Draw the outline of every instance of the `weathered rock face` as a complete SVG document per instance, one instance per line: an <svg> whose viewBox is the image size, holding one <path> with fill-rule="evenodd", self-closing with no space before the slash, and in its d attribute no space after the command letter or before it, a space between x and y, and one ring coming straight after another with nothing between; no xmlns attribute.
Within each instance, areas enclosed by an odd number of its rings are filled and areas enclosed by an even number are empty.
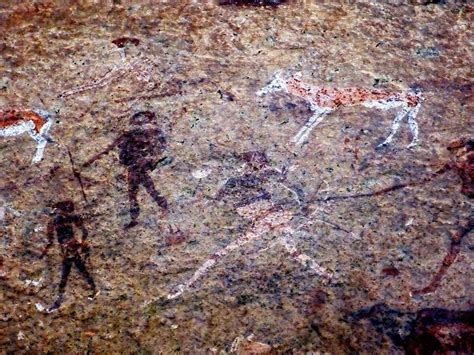
<svg viewBox="0 0 474 355"><path fill-rule="evenodd" d="M0 6L1 56L0 95L0 347L6 352L206 353L353 352L371 353L432 350L473 352L472 298L473 189L472 52L472 6L463 1L420 1L407 5L374 1L354 2L230 1L200 4L191 1L163 4L135 0L132 5L118 0L101 6L78 2L4 2ZM43 160L32 164L33 157L44 145ZM408 149L418 127L419 144ZM418 335L427 341L427 349L415 341ZM399 130L387 141L397 126L393 118L400 117Z"/></svg>

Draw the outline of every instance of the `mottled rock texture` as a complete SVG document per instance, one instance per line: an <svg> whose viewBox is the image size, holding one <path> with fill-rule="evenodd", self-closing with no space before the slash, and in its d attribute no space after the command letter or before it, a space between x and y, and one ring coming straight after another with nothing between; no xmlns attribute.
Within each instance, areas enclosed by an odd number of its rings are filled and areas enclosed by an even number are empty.
<svg viewBox="0 0 474 355"><path fill-rule="evenodd" d="M44 109L53 114L54 122L42 162L30 164L37 144L27 135L0 138L0 347L4 353L174 353L265 352L396 353L420 350L415 337L426 339L427 349L473 351L473 233L468 231L456 245L457 253L437 285L429 292L415 293L430 284L462 228L467 229L473 214L472 198L461 191L461 176L455 168L424 182L455 156L447 147L455 139L474 137L472 89L472 6L466 1L305 1L242 1L200 2L116 1L98 4L86 1L3 1L0 5L0 110ZM253 223L237 213L234 204L214 197L229 179L249 171L242 153L251 151L265 152L271 169L287 167L284 178L269 180L264 188L275 205L294 213L293 228L308 222L292 234L298 249L334 275L329 284L296 261L282 245L271 243L277 236L270 232L219 260L200 281L173 301L165 297L186 280L214 253L246 233ZM287 144L312 114L308 103L282 92L259 97L255 95L279 68L287 73L299 72L310 85L421 92L424 99L418 118L421 142L417 148L406 149L411 137L405 124L388 147L375 149L388 134L396 110L382 111L359 106L339 108L315 128L297 155L291 152ZM145 171L168 204L167 212L139 185L138 202L141 208L137 226L123 227L130 222L126 166L115 148L88 166L82 165L131 129L130 118L139 111L155 112L156 120L147 124L164 131L167 147L156 155L155 164ZM89 233L90 256L86 263L101 293L91 302L86 282L73 266L61 308L50 315L40 308L50 308L57 296L63 255L56 241L42 260L53 205L57 202L71 200ZM425 181L374 196L323 201L326 196L354 194L380 190L396 184Z"/></svg>

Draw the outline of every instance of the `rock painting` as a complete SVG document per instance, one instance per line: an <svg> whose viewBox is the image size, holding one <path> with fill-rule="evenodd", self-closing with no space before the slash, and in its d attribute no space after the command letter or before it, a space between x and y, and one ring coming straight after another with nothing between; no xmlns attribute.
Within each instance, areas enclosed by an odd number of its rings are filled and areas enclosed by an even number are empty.
<svg viewBox="0 0 474 355"><path fill-rule="evenodd" d="M414 181L400 183L375 191L345 195L334 195L328 196L314 200L313 202L323 202L340 200L366 198L378 196L390 193L394 191L410 187L423 186L449 172L454 172L460 180L461 184L460 193L471 199L474 197L474 139L465 137L456 140L450 143L447 148L451 153L451 157L450 161L445 163L433 173ZM466 221L462 221L454 229L451 233L451 241L449 249L434 277L428 285L421 289L417 289L413 291L413 295L421 295L433 292L437 289L443 277L451 266L455 261L461 249L461 241L472 232L474 228L474 219L471 215Z"/></svg>
<svg viewBox="0 0 474 355"><path fill-rule="evenodd" d="M0 348L5 353L267 354L353 353L474 354L473 304L469 280L472 262L474 174L474 143L472 135L472 64L468 52L472 30L472 6L465 1L423 0L404 6L373 0L355 2L263 0L234 0L163 2L113 0L97 6L96 2L10 1L0 7L2 71L0 81ZM276 71L296 65L306 74L317 68L331 84L318 84L300 73ZM278 97L267 108L276 116L284 112L285 119L278 124L263 122L260 104ZM339 141L321 133L321 126L337 116ZM303 113L305 122L288 134L286 117ZM37 93L57 100L36 110ZM362 123L357 127L342 119L346 110ZM27 166L15 166L19 158L33 162ZM64 112L60 128L55 125L58 112ZM160 167L175 162L165 173ZM420 128L420 114L428 119ZM52 128L61 137L49 137ZM401 142L404 129L410 138Z"/></svg>
<svg viewBox="0 0 474 355"><path fill-rule="evenodd" d="M140 185L143 186L159 207L166 211L168 205L166 199L158 193L154 185L153 181L149 175L157 166L162 161L161 156L166 147L166 141L165 136L162 130L153 126L156 122L156 116L153 112L147 111L142 111L134 114L130 120L130 124L134 127L120 136L111 144L106 149L99 153L83 164L85 167L90 166L93 162L107 154L118 146L119 152L120 163L127 168L128 197L129 197L131 221L124 227L127 229L137 226L140 209L137 196ZM147 127L147 125L152 125L152 127Z"/></svg>
<svg viewBox="0 0 474 355"><path fill-rule="evenodd" d="M75 213L75 207L73 201L61 201L53 205L54 214L52 219L47 226L47 232L48 242L40 256L41 259L47 254L54 242L55 233L63 257L60 283L57 297L53 305L46 310L50 313L59 309L64 299L65 290L73 264L88 284L91 290L89 300L95 298L98 293L95 283L92 276L85 265L90 255L90 248L87 242L88 232L84 225L82 217ZM76 238L74 228L79 228L82 233L81 239ZM37 308L42 309L42 305L38 303Z"/></svg>
<svg viewBox="0 0 474 355"><path fill-rule="evenodd" d="M146 89L149 90L153 89L156 85L152 75L154 64L150 59L146 57L140 52L137 55L127 56L127 52L129 48L138 46L140 42L139 40L135 38L122 37L112 41L112 43L120 50L121 61L113 66L114 67L99 77L95 78L84 84L67 90L61 93L59 96L65 98L83 93L84 92L98 89L109 85L118 80L120 80L127 75L131 75L144 84Z"/></svg>
<svg viewBox="0 0 474 355"><path fill-rule="evenodd" d="M326 284L332 277L332 273L322 267L309 256L301 252L297 247L294 235L295 231L290 225L295 213L272 201L271 193L265 189L264 185L272 180L280 180L285 178L281 171L269 167L269 161L265 153L257 151L250 151L242 154L241 157L246 163L245 167L246 171L242 175L229 178L216 195L215 200L230 200L233 204L236 213L251 222L251 226L247 232L223 248L217 251L196 270L191 278L176 287L174 292L167 295L168 299L175 299L194 286L205 276L214 265L231 253L235 253L253 241L257 240L270 233L277 237L269 246L282 245L287 254L297 262L313 271Z"/></svg>
<svg viewBox="0 0 474 355"><path fill-rule="evenodd" d="M50 114L46 111L38 109L23 111L15 110L0 111L0 137L16 137L27 133L37 144L36 150L31 163L37 163L42 160L46 144L51 140L48 134L53 122Z"/></svg>
<svg viewBox="0 0 474 355"><path fill-rule="evenodd" d="M385 110L396 108L400 110L393 121L391 127L391 131L389 135L378 147L382 147L391 143L400 126L403 118L407 117L408 124L413 137L411 142L407 148L415 147L419 142L419 130L416 118L421 106L422 98L420 94L413 92L401 93L375 89L351 88L335 88L314 86L304 82L300 73L290 76L285 76L279 71L275 73L271 82L257 92L258 97L267 94L282 91L300 98L309 103L313 115L292 139L291 144L294 149L299 149L307 140L312 130L329 114L344 106L354 106L361 105L365 107Z"/></svg>

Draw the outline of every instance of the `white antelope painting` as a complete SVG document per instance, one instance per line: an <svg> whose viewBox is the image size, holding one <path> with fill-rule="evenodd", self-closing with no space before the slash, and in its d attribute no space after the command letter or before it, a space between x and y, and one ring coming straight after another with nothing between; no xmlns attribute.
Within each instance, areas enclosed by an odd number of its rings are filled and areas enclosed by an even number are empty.
<svg viewBox="0 0 474 355"><path fill-rule="evenodd" d="M47 142L51 140L48 135L48 132L52 125L52 120L51 116L47 111L36 109L34 110L19 111L15 110L0 111L0 137L12 137L27 134L33 138L37 144L36 151L32 161L33 163L37 163L42 160L45 147Z"/></svg>
<svg viewBox="0 0 474 355"><path fill-rule="evenodd" d="M419 131L416 117L421 106L422 98L420 94L412 92L393 92L382 90L358 88L357 87L341 88L320 87L310 85L302 81L302 77L301 73L285 77L279 70L274 76L271 82L263 88L257 92L258 97L266 94L279 91L283 91L301 98L309 103L313 115L292 139L293 145L297 148L301 147L306 141L310 133L318 124L322 122L325 116L341 107L361 105L365 107L374 108L385 110L396 108L401 109L392 122L390 135L377 147L385 146L389 144L398 130L403 117L407 117L408 125L413 137L411 142L406 148L410 148L419 144Z"/></svg>

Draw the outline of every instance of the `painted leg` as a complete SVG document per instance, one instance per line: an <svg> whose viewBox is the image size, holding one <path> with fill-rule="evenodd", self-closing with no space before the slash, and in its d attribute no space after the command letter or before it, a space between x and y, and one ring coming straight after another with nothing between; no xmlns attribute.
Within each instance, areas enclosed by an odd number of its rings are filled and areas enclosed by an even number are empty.
<svg viewBox="0 0 474 355"><path fill-rule="evenodd" d="M140 209L137 197L140 181L141 175L136 173L133 169L133 167L129 167L128 172L127 180L128 184L128 188L129 208L131 220L128 224L126 224L124 228L127 229L134 227L138 224L137 220L140 213Z"/></svg>
<svg viewBox="0 0 474 355"><path fill-rule="evenodd" d="M299 251L294 240L292 236L287 234L279 238L279 244L283 245L288 253L298 262L303 266L308 267L312 270L319 276L325 280L325 282L329 282L333 275L324 268L319 265L316 261L307 255Z"/></svg>
<svg viewBox="0 0 474 355"><path fill-rule="evenodd" d="M42 160L44 151L47 141L44 137L39 134L35 133L30 133L31 137L36 141L37 145L36 151L32 160L32 164L40 162Z"/></svg>
<svg viewBox="0 0 474 355"><path fill-rule="evenodd" d="M96 290L96 286L94 281L92 277L88 271L84 262L79 254L75 255L73 260L75 265L90 287L93 293L94 294Z"/></svg>
<svg viewBox="0 0 474 355"><path fill-rule="evenodd" d="M409 127L413 137L411 142L407 147L407 148L411 148L417 146L419 143L419 130L417 120L416 122L416 117L420 108L420 105L418 105L408 113L408 121Z"/></svg>
<svg viewBox="0 0 474 355"><path fill-rule="evenodd" d="M217 261L218 261L230 253L241 248L245 245L254 240L271 231L281 233L287 228L289 222L293 216L293 213L288 211L276 211L264 215L256 220L250 231L217 252L210 257L194 274L187 282L176 287L176 292L167 296L168 299L173 299L179 297L184 292L190 288L194 283L207 274L209 269L215 265Z"/></svg>
<svg viewBox="0 0 474 355"><path fill-rule="evenodd" d="M399 113L398 113L394 120L393 120L391 128L391 132L384 142L378 145L377 148L390 144L393 139L394 136L397 132L400 126L400 124L403 118L407 115L408 111L409 110L405 108Z"/></svg>
<svg viewBox="0 0 474 355"><path fill-rule="evenodd" d="M53 123L52 119L49 119L43 126L40 131L40 135L45 138L47 142L51 143L55 143L53 139L48 135L49 131L51 128Z"/></svg>
<svg viewBox="0 0 474 355"><path fill-rule="evenodd" d="M61 94L62 97L67 97L72 95L99 88L103 87L111 83L116 79L120 77L123 77L126 73L123 66L116 66L111 69L105 74L101 77L95 80L92 80L92 83L87 84L75 87L66 91Z"/></svg>
<svg viewBox="0 0 474 355"><path fill-rule="evenodd" d="M168 206L167 201L164 197L160 195L158 191L155 188L153 181L146 171L141 174L141 180L140 178L141 183L145 188L148 193L153 199L157 204L157 205L165 210L166 210Z"/></svg>
<svg viewBox="0 0 474 355"><path fill-rule="evenodd" d="M142 82L146 84L146 89L150 90L154 88L156 84L153 80L150 69L142 66L143 67L140 67L136 70L137 74L137 79ZM146 65L146 63L143 64Z"/></svg>
<svg viewBox="0 0 474 355"><path fill-rule="evenodd" d="M174 299L180 296L187 290L193 286L196 282L208 273L209 269L213 267L216 263L218 261L227 255L231 252L240 248L244 245L255 239L260 236L253 231L250 231L243 236L237 240L228 245L214 254L207 260L198 268L190 279L184 283L177 286L176 289L176 293L168 294L167 299Z"/></svg>
<svg viewBox="0 0 474 355"><path fill-rule="evenodd" d="M73 262L72 258L68 256L65 256L62 264L61 279L59 285L59 289L57 297L52 306L47 309L47 313L50 313L55 311L60 308L61 305L64 299L64 295L66 286Z"/></svg>
<svg viewBox="0 0 474 355"><path fill-rule="evenodd" d="M293 144L298 147L302 145L306 140L311 131L323 120L324 116L330 112L331 111L323 110L319 110L315 112L315 113L308 121L292 139Z"/></svg>

